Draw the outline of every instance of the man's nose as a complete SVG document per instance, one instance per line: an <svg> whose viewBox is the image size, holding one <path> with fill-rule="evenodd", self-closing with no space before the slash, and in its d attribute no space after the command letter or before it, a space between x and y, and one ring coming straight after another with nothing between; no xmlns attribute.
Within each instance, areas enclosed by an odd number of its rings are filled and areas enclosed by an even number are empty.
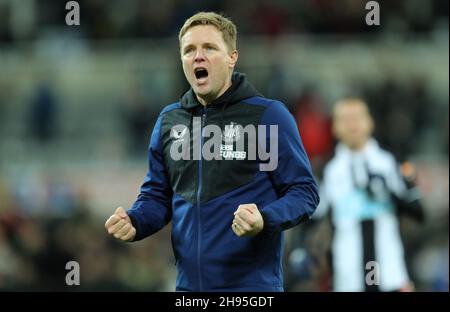
<svg viewBox="0 0 450 312"><path fill-rule="evenodd" d="M205 60L204 54L202 49L198 49L195 55L194 60L196 62L200 62L204 60Z"/></svg>

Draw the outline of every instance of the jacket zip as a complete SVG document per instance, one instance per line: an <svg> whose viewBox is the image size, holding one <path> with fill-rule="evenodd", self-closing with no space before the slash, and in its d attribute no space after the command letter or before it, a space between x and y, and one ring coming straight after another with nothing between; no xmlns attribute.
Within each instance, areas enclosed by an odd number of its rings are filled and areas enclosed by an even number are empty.
<svg viewBox="0 0 450 312"><path fill-rule="evenodd" d="M202 150L204 141L203 140L203 128L205 124L206 120L206 115L207 109L202 107L201 125L200 132L201 138L200 154L198 170L198 185L196 201L197 209L198 224L197 257L198 280L199 282L199 291L203 291L202 275L201 266L201 227L202 229L201 218L200 196L202 188Z"/></svg>

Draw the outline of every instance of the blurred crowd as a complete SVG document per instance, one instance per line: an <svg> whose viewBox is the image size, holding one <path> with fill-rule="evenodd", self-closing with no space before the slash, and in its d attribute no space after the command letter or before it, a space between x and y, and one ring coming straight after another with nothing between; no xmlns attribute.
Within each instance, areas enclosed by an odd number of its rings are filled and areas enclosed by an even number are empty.
<svg viewBox="0 0 450 312"><path fill-rule="evenodd" d="M233 0L214 0L202 1L170 0L162 2L154 0L137 0L133 1L113 0L79 0L81 12L81 32L77 31L77 35L89 39L146 38L161 38L175 35L188 17L201 10L211 10L228 13L239 26L239 34L260 34L270 37L293 33L340 33L348 35L369 32L369 28L361 17L366 14L365 1L355 0L336 1L318 0L304 0L300 1L280 0L245 1ZM66 13L65 2L55 0L28 0L19 2L2 0L0 4L0 43L37 39L51 35L52 26L62 27ZM415 0L400 0L398 1L378 1L382 9L381 19L383 27L387 31L403 33L414 32L429 34L433 29L445 27L445 21L448 17L448 1L442 0L425 1Z"/></svg>
<svg viewBox="0 0 450 312"><path fill-rule="evenodd" d="M130 188L121 181L116 182L119 186L112 188L113 181L103 181L101 186L92 177L99 169L111 172L125 163L134 162L145 165L145 150L157 112L148 104L154 101L139 81L131 84L114 105L113 125L122 131L125 138L111 138L113 145L126 152L120 155L118 164L104 168L100 161L83 180L60 174L51 161L38 157L43 152L57 150L62 141L73 140L60 131L64 118L64 101L59 96L57 83L40 79L33 80L31 93L13 101L6 78L0 75L0 148L4 153L11 146L12 136L2 128L7 119L17 113L5 104L21 102L24 118L18 120L25 125L25 133L17 138L32 147L19 156L31 164L39 162L52 169L38 174L23 174L27 169L12 167L0 157L0 290L85 290L170 291L174 289L176 274L170 240L170 225L152 238L133 244L119 243L107 234L103 226L105 219L121 202L115 198L109 198L107 211L99 211L99 195L94 193L93 188L108 188L111 196L118 189ZM355 36L370 31L361 16L365 2L358 0L332 1L324 0L282 1L191 1L171 0L167 1L79 0L81 11L81 26L76 32L64 25L64 1L38 0L11 1L0 0L0 47L10 45L32 42L50 36L65 36L69 30L77 37L94 41L103 39L174 38L185 19L199 10L223 11L237 23L239 35L261 35L268 40L287 34L319 34ZM448 291L448 98L436 96L428 78L416 74L403 81L387 73L380 84L366 78L351 82L352 96L360 96L366 99L376 123L375 136L383 147L391 151L399 161L417 160L419 184L428 216L426 223L421 227L402 219L401 224L409 270L418 290ZM323 168L332 155L336 143L331 131L331 101L320 92L315 81L303 81L300 92L285 92L286 71L276 65L271 68L270 80L255 85L267 97L283 100L294 116L316 176L320 180ZM286 258L286 290L328 291L330 280L326 262L330 230L320 226L309 232L307 223L287 233ZM443 28L448 33L448 1L401 0L397 1L381 1L383 34L400 33L407 38L426 37ZM81 269L81 285L76 287L65 285L66 263L73 260L78 261ZM139 184L145 173L142 168L134 179ZM126 193L130 198L120 200L133 200L138 188ZM171 91L174 101L182 90ZM82 145L75 140L71 143L83 150ZM100 141L93 149L101 149Z"/></svg>
<svg viewBox="0 0 450 312"><path fill-rule="evenodd" d="M166 229L158 234L158 238L133 244L120 243L105 233L102 221L92 215L93 208L89 206L87 195L76 185L71 185L67 182L59 183L48 178L46 183L20 186L14 190L9 189L4 183L0 184L0 200L2 204L0 211L0 291L7 291L142 291L171 291L174 287L174 261L170 246L167 242L169 236L170 242L170 229ZM78 261L80 269L80 285L74 287L66 284L66 277L70 269L65 265L71 261Z"/></svg>

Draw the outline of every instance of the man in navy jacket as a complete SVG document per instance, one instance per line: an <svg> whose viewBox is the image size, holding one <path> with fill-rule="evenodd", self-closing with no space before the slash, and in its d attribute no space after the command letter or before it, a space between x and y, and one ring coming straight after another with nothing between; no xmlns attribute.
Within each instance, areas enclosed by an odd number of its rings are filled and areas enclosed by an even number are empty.
<svg viewBox="0 0 450 312"><path fill-rule="evenodd" d="M138 241L158 231L172 220L172 243L178 270L176 290L183 291L283 291L282 257L283 253L283 231L309 219L319 203L318 190L293 117L281 102L264 98L253 88L244 75L233 71L239 55L236 49L236 26L228 19L213 12L201 12L187 19L179 34L181 59L185 75L191 87L179 101L164 108L158 118L152 134L149 149L149 169L137 200L127 212L120 206L104 225L109 233L124 241Z"/></svg>

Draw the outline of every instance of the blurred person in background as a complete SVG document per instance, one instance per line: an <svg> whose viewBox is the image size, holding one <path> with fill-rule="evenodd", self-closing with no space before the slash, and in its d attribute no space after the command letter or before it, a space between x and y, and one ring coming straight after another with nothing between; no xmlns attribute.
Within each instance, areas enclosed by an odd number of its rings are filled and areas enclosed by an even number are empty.
<svg viewBox="0 0 450 312"><path fill-rule="evenodd" d="M125 102L125 108L120 110L120 114L124 120L129 139L127 148L131 156L133 157L140 154L146 150L143 147L147 141L152 113L149 108L148 99L142 94L141 89L138 83L134 82L130 87Z"/></svg>
<svg viewBox="0 0 450 312"><path fill-rule="evenodd" d="M29 124L31 136L39 143L47 143L54 138L57 132L57 117L58 104L54 92L50 83L46 81L41 81L34 92L35 92L31 100L29 114Z"/></svg>
<svg viewBox="0 0 450 312"><path fill-rule="evenodd" d="M127 213L121 206L104 224L110 234L123 241L138 241L157 232L172 220L172 242L178 270L176 289L182 291L224 290L261 291L283 291L282 257L283 231L309 219L319 202L317 187L293 117L281 102L267 99L259 94L241 73L233 72L238 58L236 47L236 26L228 19L213 12L201 12L191 17L186 21L179 34L181 59L185 75L192 88L182 96L180 101L167 107L162 111L154 128L149 148L149 169L137 200ZM258 171L258 161L223 156L209 161L202 159L174 160L170 153L173 142L177 140L196 141L184 134L194 132L193 117L200 117L202 126L217 125L224 134L220 142L238 141L240 136L232 131L235 125L277 125L279 134L276 138L268 134L263 139L268 141L278 140L277 166L271 171ZM182 127L173 134L175 124ZM249 155L249 146L244 146L245 154ZM232 142L229 147L235 148Z"/></svg>
<svg viewBox="0 0 450 312"><path fill-rule="evenodd" d="M327 215L332 227L330 253L332 288L336 291L410 291L415 288L408 275L398 218L398 214L408 214L422 223L424 216L418 192L414 182L415 170L413 165L406 163L399 167L392 154L382 149L372 135L374 124L367 105L361 98L346 98L336 103L333 114L333 132L339 141L334 156L325 168L321 188L322 201L314 217L323 217Z"/></svg>

